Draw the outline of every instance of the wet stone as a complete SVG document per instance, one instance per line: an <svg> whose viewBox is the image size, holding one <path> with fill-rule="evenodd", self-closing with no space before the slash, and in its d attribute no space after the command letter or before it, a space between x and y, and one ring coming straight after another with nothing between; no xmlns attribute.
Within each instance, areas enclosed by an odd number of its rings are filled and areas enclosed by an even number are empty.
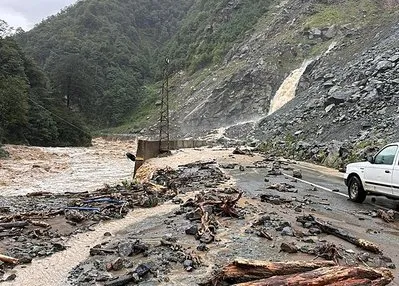
<svg viewBox="0 0 399 286"><path fill-rule="evenodd" d="M191 260L186 260L183 262L183 266L184 268L187 272L191 272L193 269L193 261Z"/></svg>
<svg viewBox="0 0 399 286"><path fill-rule="evenodd" d="M185 230L185 233L188 235L196 235L198 232L198 226L196 225L194 225Z"/></svg>
<svg viewBox="0 0 399 286"><path fill-rule="evenodd" d="M386 267L390 269L396 269L396 265L392 263L388 263Z"/></svg>
<svg viewBox="0 0 399 286"><path fill-rule="evenodd" d="M19 256L19 260L20 264L28 264L32 262L32 257L27 254L22 255L20 258Z"/></svg>
<svg viewBox="0 0 399 286"><path fill-rule="evenodd" d="M112 268L114 271L118 271L122 269L123 269L124 265L124 262L122 258L120 257L118 258L112 262Z"/></svg>
<svg viewBox="0 0 399 286"><path fill-rule="evenodd" d="M15 280L16 276L16 274L12 274L6 278L6 281L11 281Z"/></svg>
<svg viewBox="0 0 399 286"><path fill-rule="evenodd" d="M313 227L309 229L309 233L314 234L321 234L321 230L319 228Z"/></svg>
<svg viewBox="0 0 399 286"><path fill-rule="evenodd" d="M150 272L150 267L148 265L144 264L140 264L135 270L134 272L140 277L142 277L146 275L146 274Z"/></svg>
<svg viewBox="0 0 399 286"><path fill-rule="evenodd" d="M197 250L200 251L204 252L209 250L209 248L205 245L207 244L202 243L197 246Z"/></svg>
<svg viewBox="0 0 399 286"><path fill-rule="evenodd" d="M132 243L126 242L120 242L118 246L118 253L123 257L127 257L131 255L133 247L132 248Z"/></svg>
<svg viewBox="0 0 399 286"><path fill-rule="evenodd" d="M281 235L284 236L294 236L294 233L292 228L288 226L286 226L286 228L285 226L281 232Z"/></svg>
<svg viewBox="0 0 399 286"><path fill-rule="evenodd" d="M283 242L280 247L280 248L282 252L291 253L297 253L298 251L298 249L296 245L292 243L285 243Z"/></svg>
<svg viewBox="0 0 399 286"><path fill-rule="evenodd" d="M297 169L293 170L293 177L296 178L302 179L302 174L301 170Z"/></svg>

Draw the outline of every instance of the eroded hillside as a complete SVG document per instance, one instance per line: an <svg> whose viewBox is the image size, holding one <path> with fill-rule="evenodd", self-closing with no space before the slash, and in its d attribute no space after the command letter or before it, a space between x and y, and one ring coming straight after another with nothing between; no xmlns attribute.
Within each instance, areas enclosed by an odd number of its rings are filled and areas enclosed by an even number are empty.
<svg viewBox="0 0 399 286"><path fill-rule="evenodd" d="M394 34L398 7L395 1L322 1L280 1L272 4L269 10L243 42L234 46L225 58L223 63L213 68L205 69L192 75L181 72L174 79L174 92L176 96L174 119L178 133L185 135L202 134L214 129L230 127L232 136L246 138L248 129L236 128L235 124L250 122L249 130L254 127L253 138L262 140L280 135L292 135L299 130L308 129L309 133L317 135L321 125L309 124L320 118L328 105L342 103L334 101L336 93L344 93L348 97L361 98L367 92L363 89L366 84L366 91L380 90L381 98L376 97L376 105L385 107L387 99L391 99L395 91L395 65L396 59L394 47L398 37ZM297 98L274 115L262 120L269 112L270 103L286 77L295 69L299 68L305 61L311 61L300 82L297 91ZM342 139L348 139L348 133L341 133L340 124L335 124L343 115L343 110L348 113L343 121L359 118L362 113L373 114L379 110L361 99L362 104L355 117L349 115L355 111L342 105L341 115L331 111L323 122L330 131L318 137L319 141L338 137L333 134L339 132ZM378 63L391 57L391 62L381 66L376 70ZM361 88L362 92L351 87L354 82ZM363 82L368 80L375 81L371 86ZM315 101L322 101L317 110Z"/></svg>

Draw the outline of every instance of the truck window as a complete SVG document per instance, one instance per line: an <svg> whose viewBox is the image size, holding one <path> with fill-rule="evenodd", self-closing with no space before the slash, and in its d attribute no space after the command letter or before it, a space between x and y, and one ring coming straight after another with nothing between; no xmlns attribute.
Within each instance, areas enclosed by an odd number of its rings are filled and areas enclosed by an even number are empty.
<svg viewBox="0 0 399 286"><path fill-rule="evenodd" d="M375 158L375 164L390 165L392 165L396 155L398 147L397 145L390 145L392 146L388 146L379 152Z"/></svg>

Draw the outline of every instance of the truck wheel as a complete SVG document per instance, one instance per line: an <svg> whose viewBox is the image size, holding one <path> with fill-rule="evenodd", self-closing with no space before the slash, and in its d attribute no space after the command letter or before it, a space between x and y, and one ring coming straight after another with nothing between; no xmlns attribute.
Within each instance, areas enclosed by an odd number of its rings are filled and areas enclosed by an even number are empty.
<svg viewBox="0 0 399 286"><path fill-rule="evenodd" d="M350 178L348 186L348 192L350 200L358 203L362 203L365 199L367 194L366 193L363 188L362 184L358 177L354 176Z"/></svg>

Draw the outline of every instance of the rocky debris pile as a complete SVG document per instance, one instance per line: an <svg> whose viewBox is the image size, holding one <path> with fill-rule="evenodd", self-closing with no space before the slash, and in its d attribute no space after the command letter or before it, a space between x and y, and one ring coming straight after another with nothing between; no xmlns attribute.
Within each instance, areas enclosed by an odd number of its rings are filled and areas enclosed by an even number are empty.
<svg viewBox="0 0 399 286"><path fill-rule="evenodd" d="M378 147L386 143L398 141L399 137L397 115L399 100L399 81L398 77L399 67L399 51L397 42L399 37L399 26L395 25L390 31L376 36L374 46L353 55L349 61L343 64L331 63L329 57L335 57L340 54L340 46L336 47L332 53L321 59L308 69L302 81L309 88L298 92L295 99L273 115L263 119L248 138L252 140L269 140L273 143L273 147L284 152L284 156L291 156L297 159L307 160L337 167L349 161L358 160L367 146ZM390 32L390 36L381 41L378 37L385 37Z"/></svg>
<svg viewBox="0 0 399 286"><path fill-rule="evenodd" d="M180 166L178 169L166 168L157 170L154 174L151 181L157 184L172 190L179 190L179 192L183 192L187 189L192 190L192 188L216 188L219 184L228 180L228 178L218 167L216 161L207 161L205 162L200 161Z"/></svg>
<svg viewBox="0 0 399 286"><path fill-rule="evenodd" d="M332 140L328 143L320 143L314 142L310 143L303 141L288 140L275 142L271 141L265 142L258 146L258 150L267 155L273 154L286 158L310 162L312 163L334 168L344 171L347 164L356 161L361 161L366 160L367 157L375 154L385 143L385 140L353 142ZM300 173L296 174L300 179Z"/></svg>
<svg viewBox="0 0 399 286"><path fill-rule="evenodd" d="M129 211L137 207L150 208L174 198L178 192L215 187L228 179L213 162L199 162L182 166L177 170L171 170L170 168L160 169L155 172L151 181L143 184L124 182L120 185L114 186L107 186L93 192L55 194L44 192L31 193L25 196L11 197L0 197L0 248L6 250L3 254L17 259L20 264L30 263L33 258L48 256L65 249L66 238L74 234L91 230L100 221L123 218ZM0 264L0 270L14 267L15 263Z"/></svg>
<svg viewBox="0 0 399 286"><path fill-rule="evenodd" d="M200 260L195 256L191 250L181 245L175 237L166 236L157 242L146 243L140 240L127 237L122 240L111 241L107 241L90 249L90 256L94 259L87 262L82 263L73 269L69 277L70 281L75 281L73 285L92 285L99 282L109 286L116 285L126 285L129 283L138 283L150 279L156 279L165 274L170 272L173 267L179 264L181 268L189 272L200 266Z"/></svg>
<svg viewBox="0 0 399 286"><path fill-rule="evenodd" d="M198 162L182 166L175 170L168 168L156 171L153 176L152 182L165 186L164 188L176 193L201 190L195 197L184 202L178 199L174 202L182 202L180 209L166 217L151 218L149 225L158 223L153 221L158 219L162 226L156 231L163 234L159 240L152 235L146 236L134 230L118 239L111 237L104 242L91 248L89 252L91 258L74 268L69 277L74 285L92 285L96 283L104 283L104 285L126 285L130 283L138 283L146 280L164 282L168 280L167 274L173 270L178 269L190 272L201 266L202 262L196 254L192 246L187 246L187 241L183 238L179 238L170 230L182 228L179 223L188 220L193 224L184 231L188 235L194 235L200 242L195 250L203 252L209 250L206 245L214 241L218 225L217 216L227 216L238 217L239 213L235 206L243 193L231 188L219 189L209 188L225 181L226 177L215 164L215 161L209 162ZM137 274L137 266L140 270L144 267L147 271L142 275ZM137 239L141 235L143 239Z"/></svg>
<svg viewBox="0 0 399 286"><path fill-rule="evenodd" d="M277 212L268 212L255 219L250 228L245 231L274 242L279 238L285 237L290 238L280 244L280 251L287 253L304 253L336 262L337 264L353 266L365 264L374 267L384 267L394 269L397 267L392 263L392 259L382 254L380 247L375 244L360 237L358 237L328 222L323 221L317 218L313 215L304 215L298 216L296 220L305 230L300 229L296 227L294 222L290 222L287 218L283 219ZM325 211L332 210L329 201L322 197L317 195L317 188L302 189L300 196L291 190L299 189L294 179L287 183L288 178L275 177L272 184L256 191L261 192L258 196L262 202L279 206L285 212L303 213L307 209L315 212L317 208ZM378 210L372 213L366 212L365 214L380 218L387 222L394 222L396 212L392 210L386 211ZM333 243L325 239L326 234L334 236L355 246L360 251L355 251ZM283 183L274 183L279 181Z"/></svg>

